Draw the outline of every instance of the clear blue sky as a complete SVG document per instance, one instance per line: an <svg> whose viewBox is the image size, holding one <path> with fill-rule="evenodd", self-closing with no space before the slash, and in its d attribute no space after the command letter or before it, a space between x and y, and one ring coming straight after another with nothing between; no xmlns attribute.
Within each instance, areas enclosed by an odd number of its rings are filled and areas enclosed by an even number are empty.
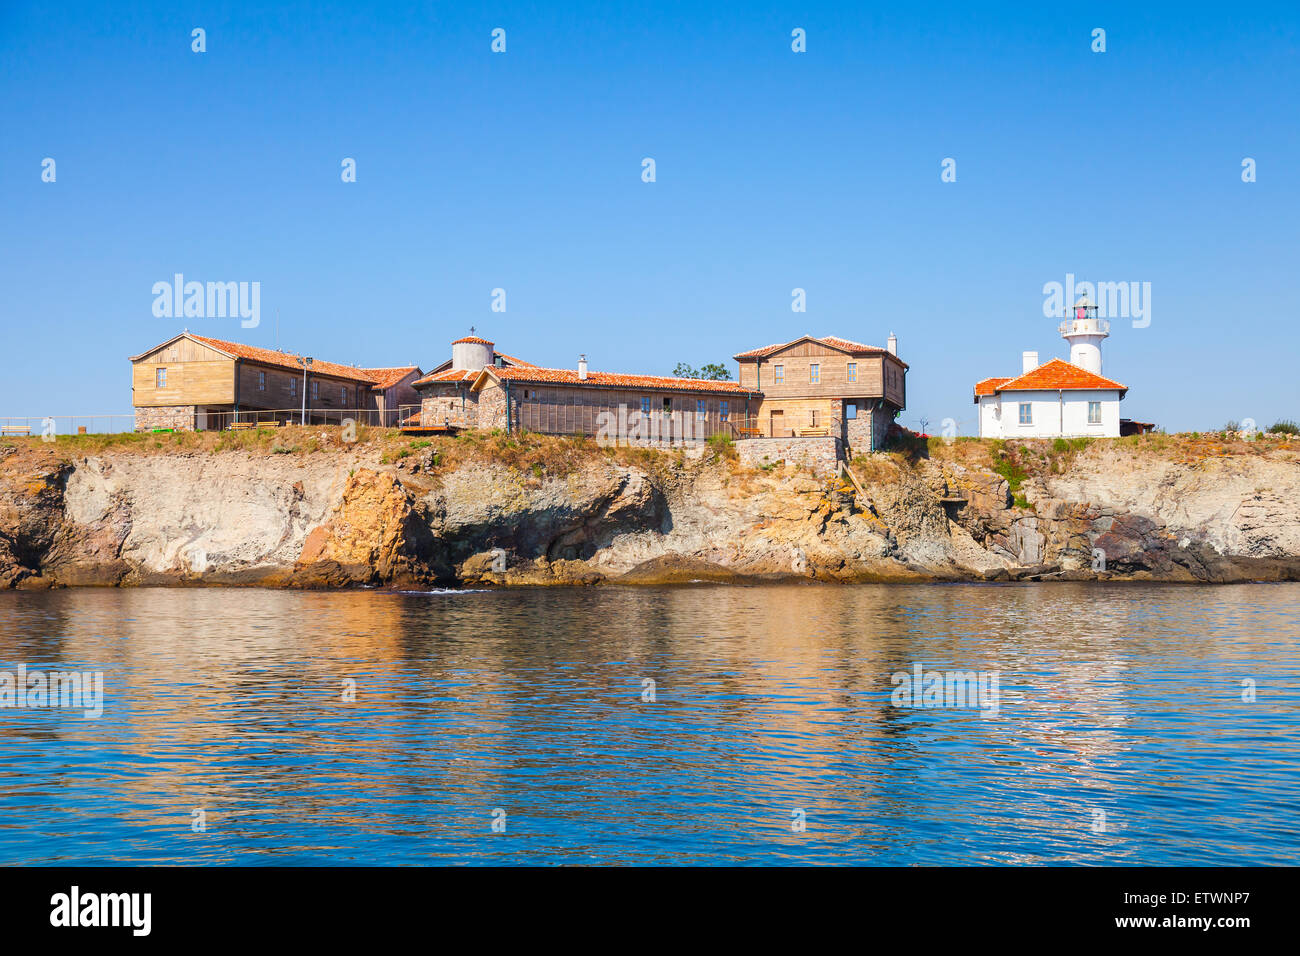
<svg viewBox="0 0 1300 956"><path fill-rule="evenodd" d="M1083 279L1152 283L1150 327L1117 321L1104 349L1106 373L1130 386L1123 414L1180 430L1219 427L1228 419L1300 418L1296 280L1300 262L1300 14L1295 3L1147 4L614 4L422 3L398 13L382 3L33 3L2 0L0 11L0 249L6 365L0 416L130 411L128 356L190 328L259 346L280 346L359 365L438 364L472 324L506 351L541 364L569 366L585 351L594 369L667 374L677 362L730 361L735 352L812 332L882 344L892 329L911 368L906 425L952 417L972 433L974 380L1018 371L1021 350L1069 355L1042 307L1044 282ZM262 326L243 330L236 319L155 319L151 286L178 271L197 281L260 281ZM492 28L507 29L507 53L490 52ZM342 158L357 159L357 183L340 182ZM807 289L807 313L790 311L792 288ZM1257 160L1258 182L1241 182L1242 158ZM191 52L192 28L207 30L207 53ZM656 159L657 182L641 182L641 158ZM807 53L790 51L793 28L807 30ZM940 182L943 158L957 160L957 182ZM507 290L507 313L489 310L495 287ZM57 182L41 182L43 158L56 159ZM1093 28L1106 29L1106 53L1091 52Z"/></svg>

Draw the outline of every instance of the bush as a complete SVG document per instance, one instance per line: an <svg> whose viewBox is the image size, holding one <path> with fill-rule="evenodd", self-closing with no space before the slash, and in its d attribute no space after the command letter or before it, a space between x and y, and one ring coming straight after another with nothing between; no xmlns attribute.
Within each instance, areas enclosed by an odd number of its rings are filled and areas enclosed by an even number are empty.
<svg viewBox="0 0 1300 956"><path fill-rule="evenodd" d="M1269 433L1274 434L1300 435L1300 426L1295 421L1284 419L1273 424L1268 430Z"/></svg>
<svg viewBox="0 0 1300 956"><path fill-rule="evenodd" d="M995 473L1007 480L1009 490L1013 496L1017 495L1023 482L1029 475L1020 463L1004 451L1000 451L992 467Z"/></svg>
<svg viewBox="0 0 1300 956"><path fill-rule="evenodd" d="M718 457L734 459L738 457L738 453L733 440L729 435L719 433L713 435L708 438L707 443L710 448Z"/></svg>

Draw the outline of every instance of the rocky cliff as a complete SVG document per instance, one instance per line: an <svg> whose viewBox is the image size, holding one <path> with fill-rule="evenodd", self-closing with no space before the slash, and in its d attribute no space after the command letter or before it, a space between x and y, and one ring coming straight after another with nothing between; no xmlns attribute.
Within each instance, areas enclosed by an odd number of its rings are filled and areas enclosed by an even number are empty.
<svg viewBox="0 0 1300 956"><path fill-rule="evenodd" d="M902 580L1122 579L1212 581L1300 579L1300 445L1283 442L1227 445L1159 436L1074 446L966 442L856 460L852 480L820 478L797 468L742 466L722 448L685 452L607 451L578 440L504 437L409 441L389 433L351 444L315 429L311 436L283 434L240 442L196 436L103 443L17 439L0 449L0 586L26 588L85 585L228 584L313 587L653 583L795 577L827 581Z"/></svg>

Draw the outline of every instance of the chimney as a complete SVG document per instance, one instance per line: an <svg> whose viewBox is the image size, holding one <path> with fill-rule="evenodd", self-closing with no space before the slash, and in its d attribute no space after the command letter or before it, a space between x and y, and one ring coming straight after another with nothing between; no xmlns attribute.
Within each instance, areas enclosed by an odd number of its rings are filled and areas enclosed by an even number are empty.
<svg viewBox="0 0 1300 956"><path fill-rule="evenodd" d="M1022 354L1022 374L1028 373L1038 367L1039 363L1038 353L1035 351L1024 351Z"/></svg>
<svg viewBox="0 0 1300 956"><path fill-rule="evenodd" d="M891 330L887 342L887 349L890 354L897 355L897 339L894 333Z"/></svg>
<svg viewBox="0 0 1300 956"><path fill-rule="evenodd" d="M578 367L577 366L578 379L583 381L587 380L588 376L587 360L585 354L581 354L579 358Z"/></svg>

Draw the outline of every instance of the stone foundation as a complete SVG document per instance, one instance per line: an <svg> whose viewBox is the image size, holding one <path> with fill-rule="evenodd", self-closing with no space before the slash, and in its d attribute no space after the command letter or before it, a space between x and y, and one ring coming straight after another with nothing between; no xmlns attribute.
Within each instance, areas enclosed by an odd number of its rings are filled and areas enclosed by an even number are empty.
<svg viewBox="0 0 1300 956"><path fill-rule="evenodd" d="M192 405L175 406L135 407L135 432L147 432L155 429L168 428L177 431L191 431L195 430L196 407Z"/></svg>
<svg viewBox="0 0 1300 956"><path fill-rule="evenodd" d="M805 466L820 476L829 476L836 473L839 461L844 458L843 443L836 437L794 437L790 438L763 438L738 440L735 444L741 462L752 467L770 466L782 460L788 465Z"/></svg>

